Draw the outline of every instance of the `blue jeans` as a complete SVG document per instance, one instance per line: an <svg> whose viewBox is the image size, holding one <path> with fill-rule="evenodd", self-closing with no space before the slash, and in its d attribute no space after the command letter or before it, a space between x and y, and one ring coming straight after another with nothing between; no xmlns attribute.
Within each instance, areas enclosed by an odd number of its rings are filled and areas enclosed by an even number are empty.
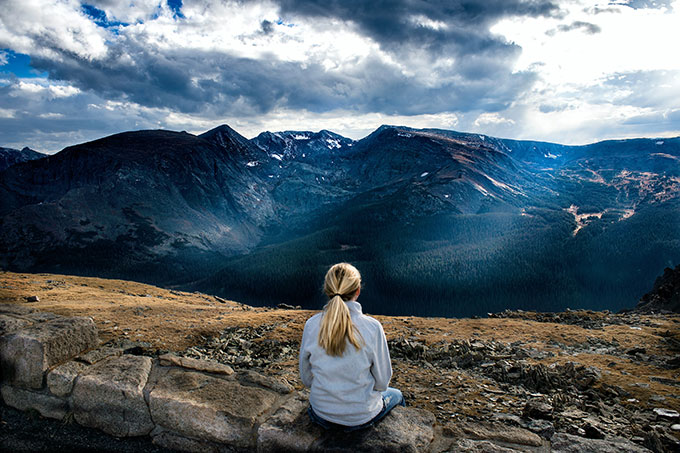
<svg viewBox="0 0 680 453"><path fill-rule="evenodd" d="M398 405L405 406L405 401L401 391L392 387L388 387L386 391L382 392L383 408L373 419L366 423L356 426L347 426L341 425L327 421L322 418L315 413L310 405L308 409L308 413L312 421L325 429L337 428L341 429L345 432L350 432L370 427L389 413L392 409Z"/></svg>

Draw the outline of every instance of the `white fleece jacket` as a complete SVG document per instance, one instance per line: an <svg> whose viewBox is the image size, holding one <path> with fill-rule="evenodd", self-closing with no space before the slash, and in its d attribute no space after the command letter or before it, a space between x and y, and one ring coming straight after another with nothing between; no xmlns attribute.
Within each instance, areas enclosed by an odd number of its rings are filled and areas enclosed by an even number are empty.
<svg viewBox="0 0 680 453"><path fill-rule="evenodd" d="M302 381L304 385L311 388L310 403L315 413L327 421L346 426L357 426L372 420L383 408L381 392L387 389L392 373L390 357L387 342L382 326L379 321L362 313L362 306L357 301L346 301L352 321L363 340L363 346L358 351L349 342L342 357L331 356L317 343L323 312L315 315L306 322L301 343L299 368Z"/></svg>

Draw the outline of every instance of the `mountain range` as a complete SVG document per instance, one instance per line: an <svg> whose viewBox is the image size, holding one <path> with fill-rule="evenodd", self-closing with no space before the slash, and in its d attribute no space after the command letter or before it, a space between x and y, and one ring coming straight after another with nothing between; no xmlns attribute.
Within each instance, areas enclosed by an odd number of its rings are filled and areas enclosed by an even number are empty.
<svg viewBox="0 0 680 453"><path fill-rule="evenodd" d="M8 270L57 272L128 279L207 292L257 305L287 303L317 309L324 303L319 290L325 270L336 261L352 261L363 273L362 303L370 313L452 316L469 316L511 308L557 311L568 307L616 310L634 305L664 268L680 262L680 138L615 140L580 146L511 140L444 130L383 126L358 142L329 131L265 132L250 140L224 125L200 135L160 130L127 132L66 148L55 155L9 164L0 174L0 266Z"/></svg>

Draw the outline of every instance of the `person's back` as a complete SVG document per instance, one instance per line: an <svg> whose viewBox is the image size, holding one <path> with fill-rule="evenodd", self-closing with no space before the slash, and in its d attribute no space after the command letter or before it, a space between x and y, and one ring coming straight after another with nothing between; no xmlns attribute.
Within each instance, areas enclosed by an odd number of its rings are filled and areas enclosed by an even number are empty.
<svg viewBox="0 0 680 453"><path fill-rule="evenodd" d="M371 424L381 418L397 404L403 404L403 398L399 390L388 388L392 372L388 347L382 326L377 320L363 314L361 306L356 300L359 294L361 282L359 273L352 265L341 263L332 267L327 274L324 290L330 299L323 312L310 318L305 325L300 352L300 372L303 384L310 388L310 415L314 421L325 427L335 424L345 427L360 428Z"/></svg>

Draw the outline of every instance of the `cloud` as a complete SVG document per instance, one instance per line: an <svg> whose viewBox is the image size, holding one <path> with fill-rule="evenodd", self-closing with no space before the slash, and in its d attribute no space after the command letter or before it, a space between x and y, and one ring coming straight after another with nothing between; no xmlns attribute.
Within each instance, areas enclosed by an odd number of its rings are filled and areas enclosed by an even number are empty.
<svg viewBox="0 0 680 453"><path fill-rule="evenodd" d="M601 27L592 23L581 21L575 21L570 24L562 24L558 26L554 29L546 31L547 35L551 36L559 32L567 32L575 30L580 30L585 33L591 35L599 33L602 31Z"/></svg>
<svg viewBox="0 0 680 453"><path fill-rule="evenodd" d="M9 55L7 51L4 51L0 50L0 66L4 66L4 65L8 64L9 60Z"/></svg>
<svg viewBox="0 0 680 453"><path fill-rule="evenodd" d="M672 9L673 0L622 0L620 1L611 2L610 4L615 5L620 5L629 7L633 9L665 9L669 10Z"/></svg>
<svg viewBox="0 0 680 453"><path fill-rule="evenodd" d="M70 143L128 129L165 127L199 132L226 121L250 135L282 125L287 129L311 128L315 125L357 137L382 123L458 128L489 134L557 140L604 133L603 121L615 121L614 131L624 131L625 119L654 114L665 125L663 114L672 110L670 99L678 99L677 61L666 57L660 43L680 40L673 2L636 1L619 4L597 4L566 0L367 1L353 0L191 0L5 0L0 11L0 48L10 52L0 55L0 62L21 54L37 72L31 77L6 68L0 84L1 133L4 141L54 150ZM579 123L585 132L574 134Z"/></svg>
<svg viewBox="0 0 680 453"><path fill-rule="evenodd" d="M448 111L493 110L505 107L534 82L531 71L513 72L512 63L520 51L518 47L490 34L487 25L503 14L555 14L559 10L550 2L497 2L493 8L486 2L413 9L407 3L384 10L361 2L364 16L373 17L383 11L380 25L368 19L361 23L358 36L354 31L357 19L347 20L347 5L331 4L320 20L310 20L316 2L308 3L303 15L316 25L298 25L299 17L286 18L301 5L287 3L280 5L284 19L275 23L265 18L246 25L234 19L232 27L240 32L229 37L221 30L205 26L207 21L223 21L232 11L217 4L198 2L182 9L186 21L173 17L167 3L160 3L160 16L153 21L130 26L106 36L107 49L93 59L91 53L74 50L65 45L52 46L49 52L40 52L31 59L35 68L49 73L51 79L63 81L108 99L127 101L154 108L172 108L182 113L262 115L275 109L305 109L314 113L339 109L409 115L434 113ZM368 51L358 53L328 41L329 35L324 21L340 21L332 32L343 33L356 44L365 44ZM219 39L229 43L239 40L251 44L256 56L245 56L229 49L211 47ZM94 1L107 17L130 20L119 12L122 2ZM303 59L281 57L270 50L270 43L283 49L291 44L305 54ZM248 4L242 12L247 17L271 17L275 8ZM406 46L423 45L426 52L405 52ZM196 16L209 6L216 6L211 17ZM303 28L306 35L300 36L287 28ZM150 2L139 11L149 14L154 3ZM372 40L377 40L377 47L370 51ZM293 20L293 27L287 27L286 20Z"/></svg>

